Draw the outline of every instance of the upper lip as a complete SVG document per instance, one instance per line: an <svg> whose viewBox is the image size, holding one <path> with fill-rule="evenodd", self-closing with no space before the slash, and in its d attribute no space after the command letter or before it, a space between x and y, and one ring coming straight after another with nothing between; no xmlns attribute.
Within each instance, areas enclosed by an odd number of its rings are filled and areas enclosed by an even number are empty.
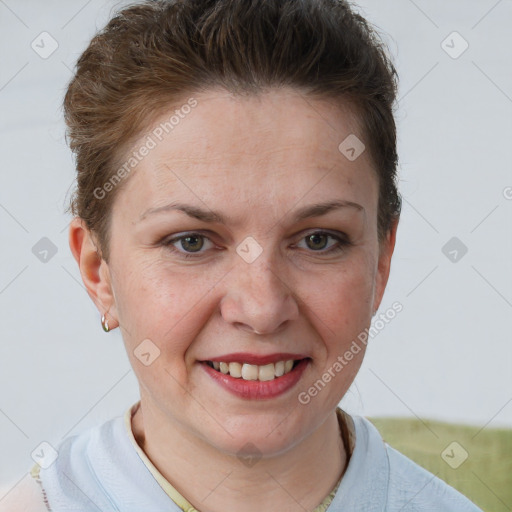
<svg viewBox="0 0 512 512"><path fill-rule="evenodd" d="M237 353L231 353L207 359L203 361L222 362L228 363L232 362L247 363L261 366L262 365L273 363L280 361L293 360L298 360L310 357L304 354L290 353L277 353L264 355L260 355L252 353L247 353L239 352Z"/></svg>

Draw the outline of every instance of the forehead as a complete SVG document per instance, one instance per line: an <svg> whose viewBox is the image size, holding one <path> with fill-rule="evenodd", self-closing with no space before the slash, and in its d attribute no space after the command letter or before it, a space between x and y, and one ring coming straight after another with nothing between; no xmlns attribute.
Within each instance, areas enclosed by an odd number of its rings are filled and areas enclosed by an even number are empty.
<svg viewBox="0 0 512 512"><path fill-rule="evenodd" d="M351 161L338 149L341 143L351 137L363 138L356 113L350 107L310 98L294 90L282 89L246 97L235 96L223 90L213 90L184 100L181 108L175 105L155 119L149 130L141 136L134 148L151 139L152 148L138 164L121 196L130 201L130 210L140 212L149 206L157 207L173 198L186 196L189 201L219 204L219 194L225 200L228 194L246 207L257 207L274 209L295 204L304 198L314 202L328 196L354 200L376 196L376 176L366 150L355 160ZM226 209L234 207L234 203L229 202L221 205Z"/></svg>

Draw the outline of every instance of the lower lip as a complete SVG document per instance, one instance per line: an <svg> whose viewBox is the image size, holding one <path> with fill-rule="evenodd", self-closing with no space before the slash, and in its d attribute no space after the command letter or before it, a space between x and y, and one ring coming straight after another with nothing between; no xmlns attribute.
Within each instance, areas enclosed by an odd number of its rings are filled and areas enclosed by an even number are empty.
<svg viewBox="0 0 512 512"><path fill-rule="evenodd" d="M303 359L288 373L280 377L277 377L270 381L246 380L239 378L234 378L228 374L224 374L215 370L205 363L200 363L204 369L218 384L231 393L239 397L246 399L268 399L277 397L285 393L296 385L309 363L309 359Z"/></svg>

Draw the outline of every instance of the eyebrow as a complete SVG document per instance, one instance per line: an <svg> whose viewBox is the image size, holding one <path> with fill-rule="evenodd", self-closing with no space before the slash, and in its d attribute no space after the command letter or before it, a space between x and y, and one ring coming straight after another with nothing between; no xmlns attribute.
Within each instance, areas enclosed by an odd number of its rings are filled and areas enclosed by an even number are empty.
<svg viewBox="0 0 512 512"><path fill-rule="evenodd" d="M138 222L143 220L150 215L171 211L180 211L191 217L206 223L217 223L226 225L227 221L221 213L210 210L205 210L195 206L182 203L171 203L166 205L148 209L141 215ZM294 221L300 221L305 219L324 215L332 211L344 208L353 208L360 211L364 211L364 207L357 203L345 200L334 200L322 203L316 203L302 208L296 211L293 217Z"/></svg>

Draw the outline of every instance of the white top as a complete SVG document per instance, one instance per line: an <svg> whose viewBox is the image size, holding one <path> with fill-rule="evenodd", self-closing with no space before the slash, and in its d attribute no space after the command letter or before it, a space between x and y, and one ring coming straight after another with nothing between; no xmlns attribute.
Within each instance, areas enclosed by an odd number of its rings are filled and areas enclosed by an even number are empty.
<svg viewBox="0 0 512 512"><path fill-rule="evenodd" d="M0 503L0 512L72 512L179 512L196 510L187 506L187 502L158 471L137 444L133 436L130 418L139 402L128 409L123 417L119 416L79 434L64 439L57 448L58 458L45 470L36 464L31 473L34 478L26 477L8 497ZM375 427L363 417L352 416L355 433L355 445L346 471L334 493L327 508L328 512L483 512L457 491L386 444ZM20 495L19 501L13 500L16 494ZM326 510L325 505L317 510Z"/></svg>

